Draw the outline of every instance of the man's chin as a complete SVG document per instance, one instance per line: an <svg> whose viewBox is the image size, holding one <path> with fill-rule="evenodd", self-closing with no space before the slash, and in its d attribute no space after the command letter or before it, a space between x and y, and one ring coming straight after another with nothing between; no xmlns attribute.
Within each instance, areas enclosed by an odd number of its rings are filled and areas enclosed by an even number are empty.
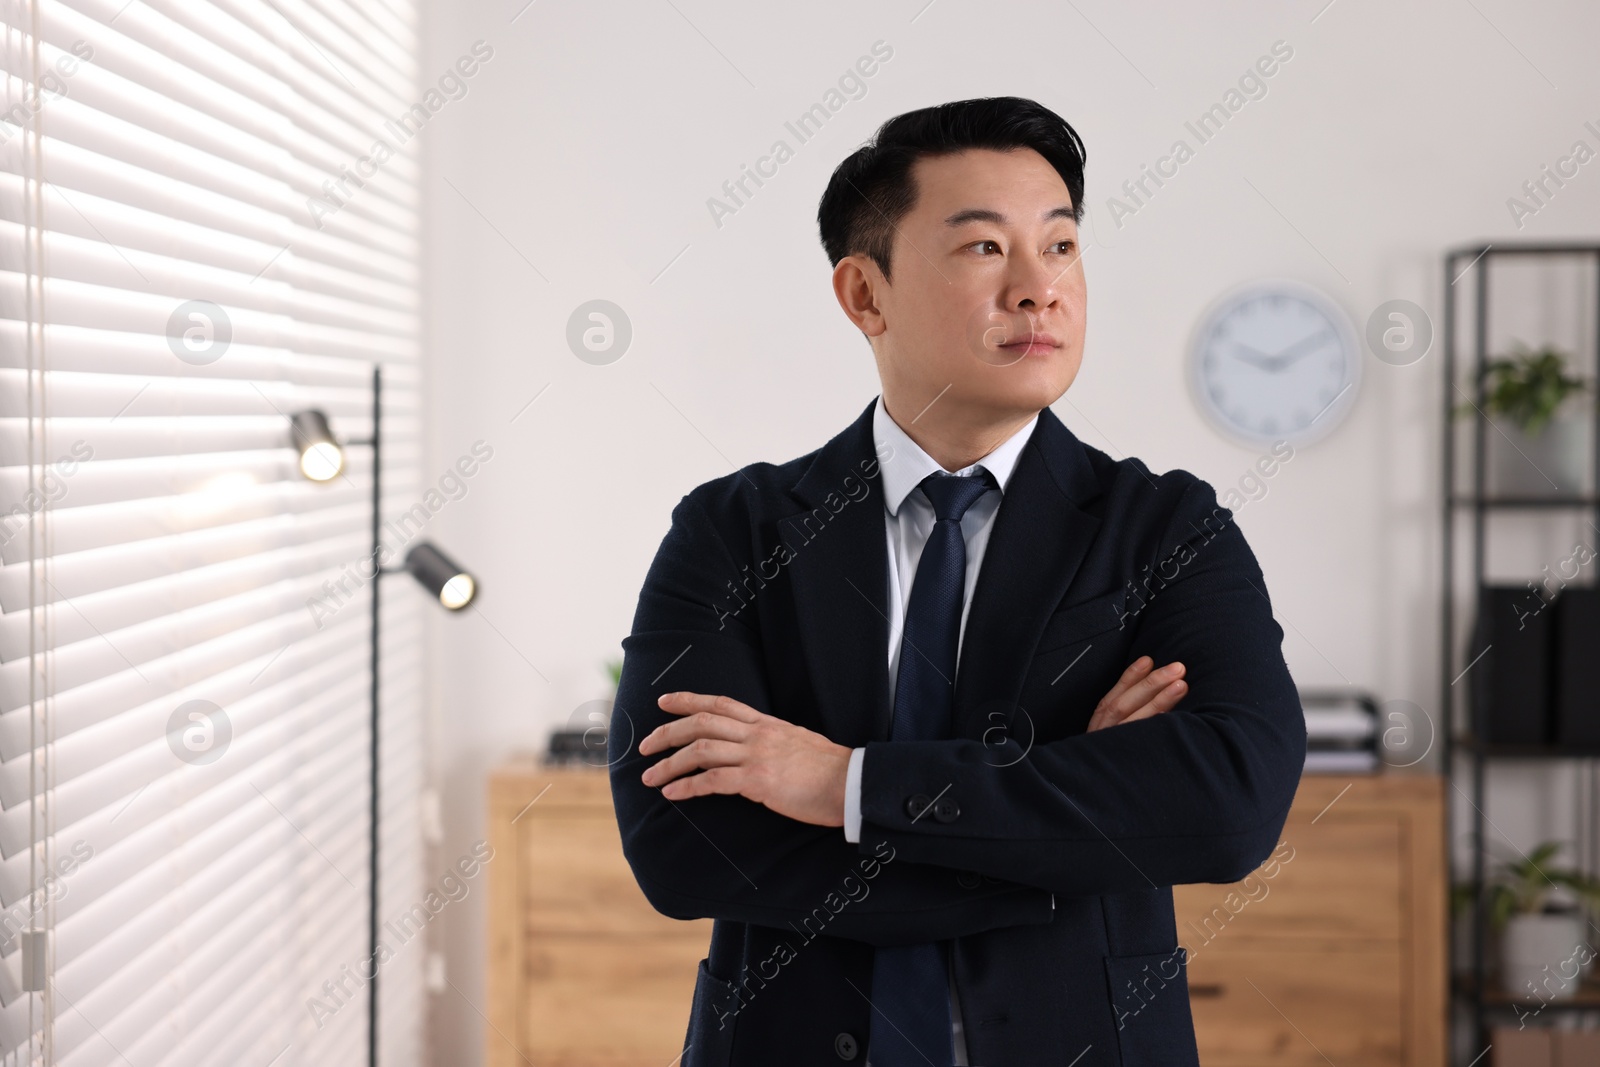
<svg viewBox="0 0 1600 1067"><path fill-rule="evenodd" d="M1043 367L1022 369L1018 367L1007 370L1019 372L1011 375L1009 380L990 381L984 391L985 404L997 410L1014 411L1037 411L1049 406L1065 394L1071 384L1072 378L1063 379L1060 374Z"/></svg>

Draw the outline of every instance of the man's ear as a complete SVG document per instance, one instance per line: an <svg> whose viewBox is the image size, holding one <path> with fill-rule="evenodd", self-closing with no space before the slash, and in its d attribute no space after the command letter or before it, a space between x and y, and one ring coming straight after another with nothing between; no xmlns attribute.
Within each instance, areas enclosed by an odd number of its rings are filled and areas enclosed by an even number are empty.
<svg viewBox="0 0 1600 1067"><path fill-rule="evenodd" d="M876 264L869 257L853 254L840 260L834 269L832 281L834 291L841 308L859 330L870 339L884 332L885 326L882 313L878 305L878 296L887 284Z"/></svg>

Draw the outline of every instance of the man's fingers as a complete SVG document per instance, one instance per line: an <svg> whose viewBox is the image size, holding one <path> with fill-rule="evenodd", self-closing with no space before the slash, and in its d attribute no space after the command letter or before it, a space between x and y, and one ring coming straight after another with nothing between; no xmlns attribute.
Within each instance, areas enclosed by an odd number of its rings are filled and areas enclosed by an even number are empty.
<svg viewBox="0 0 1600 1067"><path fill-rule="evenodd" d="M762 717L762 713L730 697L689 692L672 692L663 694L658 699L658 707L672 714L683 715L706 712L728 717L744 722L754 722Z"/></svg>
<svg viewBox="0 0 1600 1067"><path fill-rule="evenodd" d="M1099 701L1092 715L1086 733L1115 724L1118 715L1126 712L1119 709L1123 695L1135 684L1146 676L1154 662L1148 656L1141 656L1126 669L1111 690Z"/></svg>
<svg viewBox="0 0 1600 1067"><path fill-rule="evenodd" d="M666 693L658 698L658 705L665 711L681 717L654 730L641 741L639 751L644 755L687 744L699 738L728 741L743 740L748 734L748 726L764 718L762 714L749 706L725 696L687 692Z"/></svg>
<svg viewBox="0 0 1600 1067"><path fill-rule="evenodd" d="M1115 700L1124 692L1147 675L1153 666L1153 659L1147 655L1142 655L1127 667L1116 683L1106 696L1107 701Z"/></svg>
<svg viewBox="0 0 1600 1067"><path fill-rule="evenodd" d="M1158 670L1148 672L1119 696L1114 702L1120 710L1131 711L1141 708L1165 689L1169 684L1183 677L1185 669L1181 663L1175 662L1166 665Z"/></svg>
<svg viewBox="0 0 1600 1067"><path fill-rule="evenodd" d="M1138 709L1120 720L1120 724L1151 717L1168 711L1180 701L1187 689L1186 683L1179 681L1173 682L1142 708Z"/></svg>
<svg viewBox="0 0 1600 1067"><path fill-rule="evenodd" d="M1188 683L1181 678L1175 680L1168 685L1152 700L1151 704L1159 706L1162 711L1170 710L1188 693Z"/></svg>
<svg viewBox="0 0 1600 1067"><path fill-rule="evenodd" d="M1178 703L1187 691L1187 683L1181 680L1175 680L1163 688L1141 707L1136 708L1119 719L1119 724L1150 717L1168 711Z"/></svg>
<svg viewBox="0 0 1600 1067"><path fill-rule="evenodd" d="M658 727L645 737L639 745L640 755L646 755L685 745L701 737L726 741L742 741L749 736L750 726L739 720L709 712L695 712L683 718L673 720Z"/></svg>
<svg viewBox="0 0 1600 1067"><path fill-rule="evenodd" d="M648 786L660 786L693 771L739 764L742 757L744 747L732 742L705 738L701 738L690 743L648 768L641 776L641 780Z"/></svg>
<svg viewBox="0 0 1600 1067"><path fill-rule="evenodd" d="M1175 705L1187 688L1185 684L1172 691L1172 684L1182 678L1185 668L1181 662L1170 663L1159 670L1153 670L1154 662L1150 656L1140 656L1126 669L1116 685L1102 700L1091 717L1088 732L1159 713ZM1151 710L1144 710L1153 703L1159 704Z"/></svg>
<svg viewBox="0 0 1600 1067"><path fill-rule="evenodd" d="M1182 663L1174 661L1155 671L1152 657L1142 655L1126 669L1116 684L1103 699L1102 704L1111 705L1124 713L1140 708L1153 696L1173 680L1182 676L1185 670Z"/></svg>
<svg viewBox="0 0 1600 1067"><path fill-rule="evenodd" d="M660 790L664 798L675 801L697 796L713 794L740 794L740 779L736 768L716 768L670 782Z"/></svg>

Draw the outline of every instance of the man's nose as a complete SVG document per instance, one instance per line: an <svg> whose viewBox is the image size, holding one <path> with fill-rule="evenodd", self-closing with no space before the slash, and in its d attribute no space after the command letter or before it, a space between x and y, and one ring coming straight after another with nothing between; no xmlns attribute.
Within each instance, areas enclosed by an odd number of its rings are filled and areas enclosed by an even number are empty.
<svg viewBox="0 0 1600 1067"><path fill-rule="evenodd" d="M1008 283L1007 306L1038 311L1055 305L1060 301L1059 279L1064 272L1047 264L1038 258L1013 261L1012 273Z"/></svg>

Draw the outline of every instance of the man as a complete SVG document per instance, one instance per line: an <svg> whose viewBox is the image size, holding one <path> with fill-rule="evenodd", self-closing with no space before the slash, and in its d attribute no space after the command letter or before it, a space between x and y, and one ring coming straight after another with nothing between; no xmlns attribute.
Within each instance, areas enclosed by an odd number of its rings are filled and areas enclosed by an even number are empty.
<svg viewBox="0 0 1600 1067"><path fill-rule="evenodd" d="M1078 233L1083 201L1083 145L1068 123L1029 99L997 98L955 102L895 117L833 173L818 216L841 309L870 341L882 394L823 448L782 465L759 463L695 488L679 504L640 594L609 735L612 787L625 855L651 905L668 916L717 920L694 990L684 1067L969 1064L991 1067L1198 1067L1171 885L1242 880L1276 845L1303 766L1306 727L1257 561L1209 485L1182 469L1160 474L1082 444L1048 408L1072 383L1083 355L1086 291Z"/></svg>

